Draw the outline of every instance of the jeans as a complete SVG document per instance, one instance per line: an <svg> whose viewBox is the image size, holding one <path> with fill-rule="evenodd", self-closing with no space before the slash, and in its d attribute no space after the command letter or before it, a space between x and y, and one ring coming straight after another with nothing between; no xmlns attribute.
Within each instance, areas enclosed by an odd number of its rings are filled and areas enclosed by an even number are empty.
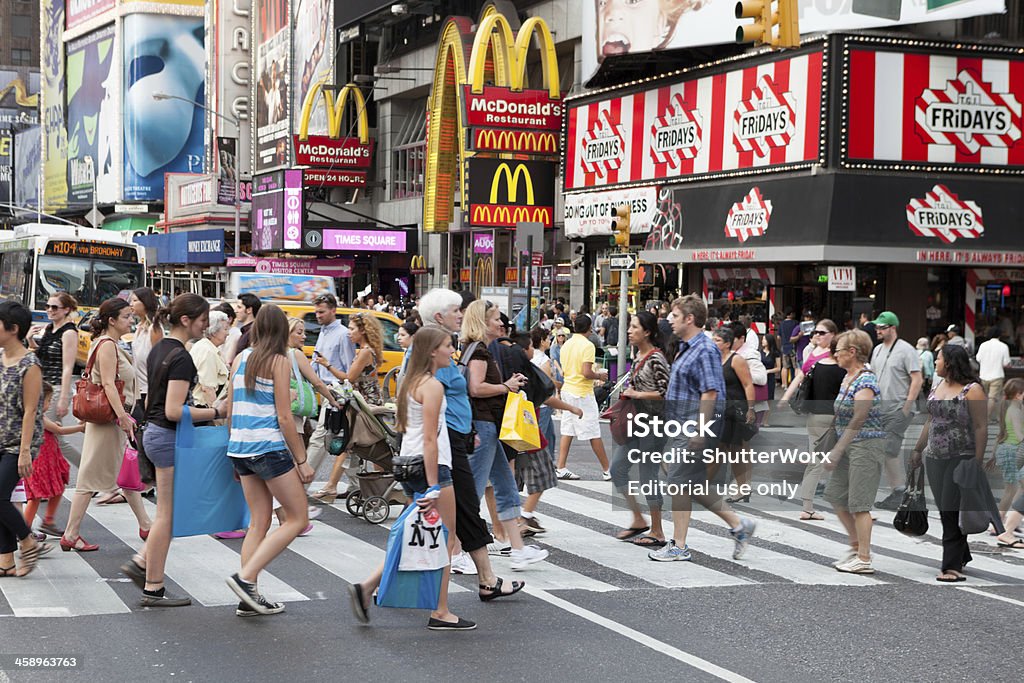
<svg viewBox="0 0 1024 683"><path fill-rule="evenodd" d="M960 572L972 558L968 543L968 537L962 533L959 523L960 507L960 489L953 479L955 469L962 462L972 456L966 458L939 458L926 457L924 461L928 480L938 509L942 525L942 541L943 551L941 569L944 573L951 570Z"/></svg>
<svg viewBox="0 0 1024 683"><path fill-rule="evenodd" d="M498 426L493 422L474 420L474 426L478 434L480 442L469 457L478 497L483 497L488 481L493 485L495 494L499 520L503 521L517 519L520 515L520 499L513 471L504 453L498 438Z"/></svg>
<svg viewBox="0 0 1024 683"><path fill-rule="evenodd" d="M10 500L14 489L21 478L18 472L18 453L9 451L0 451L0 553L4 554L14 552L17 548L18 542L29 535L30 530L23 516Z"/></svg>

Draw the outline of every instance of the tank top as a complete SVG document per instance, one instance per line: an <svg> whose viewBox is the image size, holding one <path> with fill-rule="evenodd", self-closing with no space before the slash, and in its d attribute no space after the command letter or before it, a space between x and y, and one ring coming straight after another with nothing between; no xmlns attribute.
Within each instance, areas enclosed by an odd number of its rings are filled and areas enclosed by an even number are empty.
<svg viewBox="0 0 1024 683"><path fill-rule="evenodd" d="M378 363L375 352L371 349L372 362L364 367L359 377L353 382L354 387L367 402L372 405L383 405L383 400L381 394L377 371Z"/></svg>
<svg viewBox="0 0 1024 683"><path fill-rule="evenodd" d="M245 458L288 449L278 421L274 397L274 387L272 379L257 377L254 391L250 392L245 386L245 375L247 362L251 357L252 349L245 349L241 355L241 360L232 380L232 409L228 457Z"/></svg>
<svg viewBox="0 0 1024 683"><path fill-rule="evenodd" d="M1017 434L1015 431L1011 414L1011 411L1015 410L1019 411L1022 409L1017 405L1011 405L1007 407L1006 415L1004 416L1006 435L1006 443L1010 445L1019 445L1024 438L1024 434Z"/></svg>
<svg viewBox="0 0 1024 683"><path fill-rule="evenodd" d="M60 385L62 381L63 365L63 346L62 337L66 331L76 329L74 323L66 322L58 329L54 331L52 323L46 327L38 346L36 354L41 366L44 380L54 386Z"/></svg>
<svg viewBox="0 0 1024 683"><path fill-rule="evenodd" d="M726 389L726 398L730 404L738 410L746 411L748 407L745 390L732 365L733 359L736 354L732 352L723 365L723 372Z"/></svg>
<svg viewBox="0 0 1024 683"><path fill-rule="evenodd" d="M151 338L152 324L140 324L136 328L135 335L132 344L133 365L136 371L138 394L142 396L148 394L148 359L153 346Z"/></svg>
<svg viewBox="0 0 1024 683"><path fill-rule="evenodd" d="M404 456L415 455L422 455L424 451L423 406L410 395L407 408L406 427L402 440L400 455ZM452 462L450 445L445 414L447 407L447 399L443 397L439 412L437 445L438 451L438 466L443 465L451 468Z"/></svg>
<svg viewBox="0 0 1024 683"><path fill-rule="evenodd" d="M951 399L939 399L935 397L937 389L932 391L928 399L928 410L931 420L928 436L927 453L928 457L939 459L959 458L974 455L975 435L966 397L968 392L975 383L968 383L959 394Z"/></svg>

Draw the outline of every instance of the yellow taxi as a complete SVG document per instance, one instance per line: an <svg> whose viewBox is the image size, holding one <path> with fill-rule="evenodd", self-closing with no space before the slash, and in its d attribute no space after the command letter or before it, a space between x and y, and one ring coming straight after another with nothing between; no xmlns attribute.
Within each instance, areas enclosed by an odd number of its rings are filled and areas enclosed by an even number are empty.
<svg viewBox="0 0 1024 683"><path fill-rule="evenodd" d="M78 343L76 355L76 372L82 371L87 363L89 350L93 341L93 332L91 326L92 317L96 314L96 309L89 309L91 310L80 311L80 319L77 323L78 337ZM121 338L121 344L130 351L132 341L134 338L134 332L130 332Z"/></svg>

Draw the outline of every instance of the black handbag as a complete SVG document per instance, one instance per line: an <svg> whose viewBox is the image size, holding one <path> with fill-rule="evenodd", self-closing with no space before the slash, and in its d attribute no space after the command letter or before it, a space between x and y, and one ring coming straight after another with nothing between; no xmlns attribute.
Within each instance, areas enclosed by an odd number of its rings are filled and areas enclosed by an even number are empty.
<svg viewBox="0 0 1024 683"><path fill-rule="evenodd" d="M395 456L392 460L392 471L395 482L408 482L425 481L425 467L422 455L408 455L404 456Z"/></svg>
<svg viewBox="0 0 1024 683"><path fill-rule="evenodd" d="M922 536L926 534L929 528L928 515L924 491L924 475L923 468L919 466L912 471L908 477L907 487L893 521L893 526L899 531L909 536Z"/></svg>
<svg viewBox="0 0 1024 683"><path fill-rule="evenodd" d="M811 390L812 392L814 366L805 375L795 395L790 402L790 406L793 411L800 415L804 415L810 412Z"/></svg>

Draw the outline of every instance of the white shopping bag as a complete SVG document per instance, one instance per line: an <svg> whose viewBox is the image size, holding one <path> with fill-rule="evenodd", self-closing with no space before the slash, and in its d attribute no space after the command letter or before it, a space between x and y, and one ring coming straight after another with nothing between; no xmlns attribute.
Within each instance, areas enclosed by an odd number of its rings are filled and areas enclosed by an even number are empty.
<svg viewBox="0 0 1024 683"><path fill-rule="evenodd" d="M441 569L449 564L449 557L447 547L447 531L442 523L439 511L435 508L426 512L416 511L406 517L403 533L403 544L398 571L431 571Z"/></svg>

